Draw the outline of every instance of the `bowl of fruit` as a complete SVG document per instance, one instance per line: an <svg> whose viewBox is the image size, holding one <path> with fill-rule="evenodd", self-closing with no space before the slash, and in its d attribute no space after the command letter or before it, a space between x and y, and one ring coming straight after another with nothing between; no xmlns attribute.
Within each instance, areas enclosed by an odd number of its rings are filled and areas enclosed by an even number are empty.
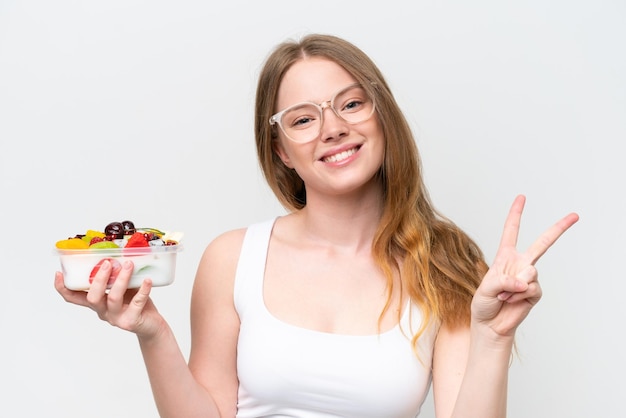
<svg viewBox="0 0 626 418"><path fill-rule="evenodd" d="M177 253L183 250L181 243L183 234L179 232L170 232L152 228L136 228L132 221L110 222L103 230L91 230L57 241L55 245L55 253L59 256L66 288L73 290L88 290L95 276L103 262L107 259L111 264L111 273L107 287L111 287L122 268L123 263L128 260L135 264L128 288L139 288L144 279L150 278L154 286L166 286L174 282L175 274Z"/></svg>

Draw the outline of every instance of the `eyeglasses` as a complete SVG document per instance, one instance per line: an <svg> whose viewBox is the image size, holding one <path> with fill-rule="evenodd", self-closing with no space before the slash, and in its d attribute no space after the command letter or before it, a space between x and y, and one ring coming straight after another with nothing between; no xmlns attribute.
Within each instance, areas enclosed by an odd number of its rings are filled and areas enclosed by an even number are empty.
<svg viewBox="0 0 626 418"><path fill-rule="evenodd" d="M349 124L357 124L368 120L374 112L375 106L374 101L359 83L355 83L348 86L335 93L330 100L318 104L310 102L304 102L293 105L273 115L269 120L270 125L278 125L286 136L291 140L298 143L305 143L313 140L320 135L323 122L323 115L324 109L329 108L341 119Z"/></svg>

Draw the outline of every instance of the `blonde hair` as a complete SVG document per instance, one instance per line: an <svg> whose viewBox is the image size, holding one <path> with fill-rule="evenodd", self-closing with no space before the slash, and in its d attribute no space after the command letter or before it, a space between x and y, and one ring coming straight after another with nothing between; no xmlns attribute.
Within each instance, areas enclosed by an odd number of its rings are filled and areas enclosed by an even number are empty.
<svg viewBox="0 0 626 418"><path fill-rule="evenodd" d="M295 171L287 168L274 151L273 142L277 135L276 128L269 125L269 118L275 111L278 90L284 75L294 63L306 57L322 57L338 63L359 82L374 99L378 118L386 140L384 161L377 175L383 187L383 212L372 246L373 256L387 277L388 301L381 315L389 308L395 275L399 275L402 288L421 309L424 317L421 327L413 337L413 346L431 321L456 326L469 323L471 299L487 269L482 252L472 239L452 222L441 215L433 208L422 178L419 154L410 128L379 69L367 55L348 41L331 35L310 34L299 41L288 41L281 44L269 55L261 72L256 90L255 131L257 151L261 169L270 187L285 208L292 211L302 209L306 204L306 193L303 181Z"/></svg>

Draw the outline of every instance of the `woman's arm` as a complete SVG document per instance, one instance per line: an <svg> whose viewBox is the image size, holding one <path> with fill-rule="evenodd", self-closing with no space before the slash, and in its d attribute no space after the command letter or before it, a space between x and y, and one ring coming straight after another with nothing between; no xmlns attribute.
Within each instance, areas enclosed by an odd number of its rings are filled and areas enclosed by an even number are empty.
<svg viewBox="0 0 626 418"><path fill-rule="evenodd" d="M217 402L222 417L234 417L237 409L237 394L239 382L237 376L237 345L239 334L240 321L234 305L234 278L245 232L245 228L221 235L207 249L200 263L193 290L191 308L191 320L192 342L189 364L190 369L196 377L213 395Z"/></svg>
<svg viewBox="0 0 626 418"><path fill-rule="evenodd" d="M192 293L191 308L191 331L192 343L188 367L179 350L175 349L175 342L171 332L167 330L156 338L145 339L139 336L140 345L147 365L155 365L148 368L154 395L161 416L186 418L201 417L234 417L237 409L237 397L238 383L236 367L236 352L239 329L239 318L235 310L233 298L235 271L245 230L240 230L223 234L211 243L205 251L199 264Z"/></svg>
<svg viewBox="0 0 626 418"><path fill-rule="evenodd" d="M525 201L524 196L517 196L506 220L500 245L493 263L477 290L472 301L470 326L453 328L442 326L435 344L433 362L433 391L437 418L462 418L467 417L502 418L506 415L508 373L516 329L527 316L532 308L541 299L541 289L534 264L579 217L575 214L569 214L546 231L523 253L517 252L516 247L521 217Z"/></svg>
<svg viewBox="0 0 626 418"><path fill-rule="evenodd" d="M508 374L512 351L512 338L501 340L493 340L480 335L478 331L467 327L458 327L453 329L442 325L436 340L433 361L433 395L435 404L436 418L482 417L506 417Z"/></svg>
<svg viewBox="0 0 626 418"><path fill-rule="evenodd" d="M230 417L235 415L237 395L236 360L236 344L239 328L238 318L233 305L233 293L234 275L243 233L239 231L225 234L218 238L207 247L198 268L192 296L192 349L188 365L171 330L150 299L151 281L146 279L138 290L127 289L132 271L132 263L127 263L108 293L106 288L111 266L105 262L94 279L89 292L74 292L64 287L62 273L56 273L55 287L66 301L91 308L102 319L113 325L136 334L144 359L157 407L161 417Z"/></svg>

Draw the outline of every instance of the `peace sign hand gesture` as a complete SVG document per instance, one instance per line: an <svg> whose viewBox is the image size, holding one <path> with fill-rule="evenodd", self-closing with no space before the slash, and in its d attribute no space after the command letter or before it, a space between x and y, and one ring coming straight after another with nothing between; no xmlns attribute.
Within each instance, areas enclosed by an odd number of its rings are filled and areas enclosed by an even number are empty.
<svg viewBox="0 0 626 418"><path fill-rule="evenodd" d="M488 327L496 336L507 337L513 337L516 329L526 317L534 305L540 300L542 293L537 277L537 271L534 266L541 256L555 243L557 239L579 219L577 214L571 213L563 218L548 229L523 253L516 249L521 217L525 202L525 196L519 195L514 201L507 217L499 247L494 261L477 290L473 298L471 308L473 325Z"/></svg>

